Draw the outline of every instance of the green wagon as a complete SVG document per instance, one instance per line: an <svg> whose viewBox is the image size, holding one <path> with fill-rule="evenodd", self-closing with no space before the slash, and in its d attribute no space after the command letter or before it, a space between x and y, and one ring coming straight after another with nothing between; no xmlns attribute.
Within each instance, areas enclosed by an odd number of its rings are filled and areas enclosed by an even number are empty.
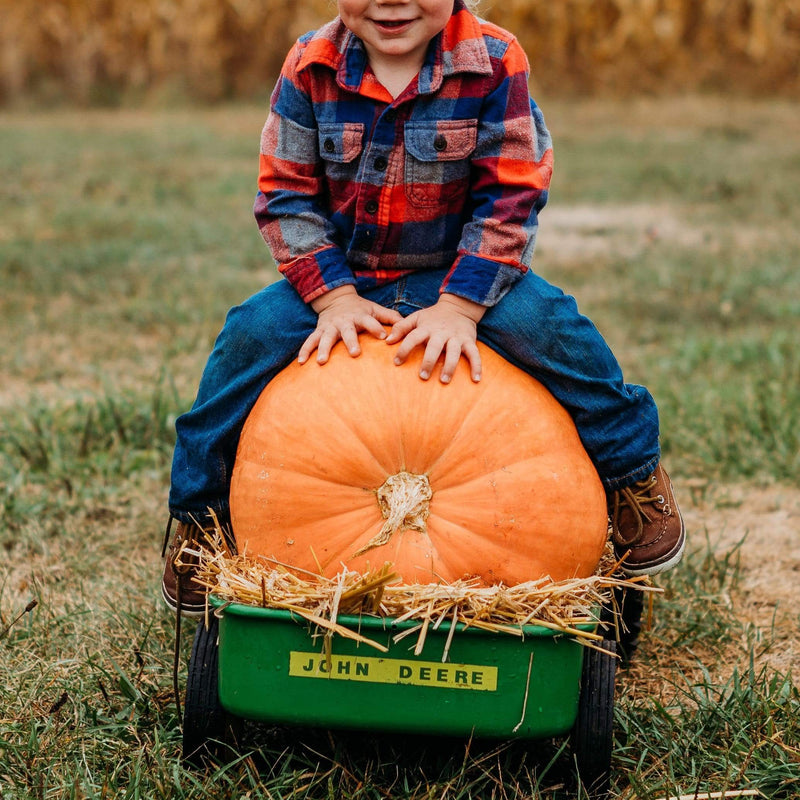
<svg viewBox="0 0 800 800"><path fill-rule="evenodd" d="M336 635L326 655L319 630L291 612L224 603L212 597L215 613L197 627L188 670L184 720L183 756L190 762L199 760L223 738L231 722L242 719L282 725L502 740L548 738L569 735L580 781L598 798L607 797L612 746L617 641L611 636L598 644L599 649L584 646L571 637L541 626L526 626L521 637L460 626L451 634L448 622L427 633L421 652L415 655L416 635L398 636L417 624L384 618L339 616L338 621L386 650ZM628 656L634 646L641 613L641 592L621 596L625 638L621 643Z"/></svg>

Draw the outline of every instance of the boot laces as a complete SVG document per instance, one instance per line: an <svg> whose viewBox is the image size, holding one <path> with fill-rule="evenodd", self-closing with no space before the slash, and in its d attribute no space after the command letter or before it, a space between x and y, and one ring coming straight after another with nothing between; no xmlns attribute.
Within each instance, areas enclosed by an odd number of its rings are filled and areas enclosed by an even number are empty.
<svg viewBox="0 0 800 800"><path fill-rule="evenodd" d="M653 521L647 513L644 505L655 504L662 504L666 501L663 495L650 493L657 483L657 475L653 474L647 478L636 483L632 486L623 488L614 492L613 510L611 515L612 533L615 542L622 546L630 546L639 541L643 533L645 521L649 523ZM619 523L620 515L627 506L636 522L636 527L632 534L627 537L622 534Z"/></svg>
<svg viewBox="0 0 800 800"><path fill-rule="evenodd" d="M193 523L184 523L178 522L174 537L170 544L170 535L174 518L170 516L166 528L164 540L162 547L162 558L168 557L177 576L187 573L193 566L181 561L181 556L186 548L196 544L201 544L204 533L200 527Z"/></svg>

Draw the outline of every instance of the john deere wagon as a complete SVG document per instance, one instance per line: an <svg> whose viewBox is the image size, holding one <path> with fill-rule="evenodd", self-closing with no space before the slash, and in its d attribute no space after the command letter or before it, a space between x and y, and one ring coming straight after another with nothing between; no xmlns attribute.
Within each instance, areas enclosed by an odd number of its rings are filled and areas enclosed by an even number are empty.
<svg viewBox="0 0 800 800"><path fill-rule="evenodd" d="M385 651L341 636L334 637L330 653L326 653L313 625L289 612L211 600L215 613L198 625L189 662L184 714L183 753L188 762L197 762L225 742L232 725L243 719L281 725L508 740L531 740L568 736L580 781L597 799L607 796L613 741L614 693L618 646L611 631L600 641L587 644L544 627L526 626L521 637L469 628L452 631L448 622L428 634L420 655L414 655L413 637L397 638L416 624L371 617L339 617L338 622L383 646ZM635 644L641 609L641 594L629 591L624 597L622 647L629 655ZM447 645L447 662L441 658Z"/></svg>

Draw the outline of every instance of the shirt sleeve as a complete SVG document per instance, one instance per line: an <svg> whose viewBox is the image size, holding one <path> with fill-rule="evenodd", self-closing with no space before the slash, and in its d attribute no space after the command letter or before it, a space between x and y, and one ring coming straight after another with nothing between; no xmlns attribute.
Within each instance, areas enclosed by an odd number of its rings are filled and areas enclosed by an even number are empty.
<svg viewBox="0 0 800 800"><path fill-rule="evenodd" d="M311 100L296 70L301 46L298 42L287 58L271 98L270 111L261 136L258 188L254 206L254 214L260 231L271 251L280 271L294 287L304 301L308 302L338 286L356 283L343 251L336 242L334 228L329 219L325 205L324 173L319 155L318 130Z"/></svg>
<svg viewBox="0 0 800 800"><path fill-rule="evenodd" d="M528 86L529 68L527 58L517 40L512 40L504 55L496 86L486 98L479 123L477 144L472 158L473 176L471 190L472 216L464 227L456 259L440 290L454 294L485 306L495 305L530 267L538 228L538 214L546 203L553 163L552 142L541 112L530 96Z"/></svg>

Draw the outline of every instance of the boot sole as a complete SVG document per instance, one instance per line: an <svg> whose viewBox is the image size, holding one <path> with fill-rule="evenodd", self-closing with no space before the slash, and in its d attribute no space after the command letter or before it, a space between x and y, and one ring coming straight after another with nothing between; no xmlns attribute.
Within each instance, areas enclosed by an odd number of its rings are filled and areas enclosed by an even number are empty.
<svg viewBox="0 0 800 800"><path fill-rule="evenodd" d="M639 566L627 566L623 563L620 568L624 574L629 577L639 577L659 574L675 566L681 561L684 554L686 542L685 529L686 528L682 527L679 541L676 547L664 560L660 560L654 563L638 565Z"/></svg>
<svg viewBox="0 0 800 800"><path fill-rule="evenodd" d="M196 619L205 616L206 606L204 602L201 606L195 604L188 606L183 606L180 611L181 617L189 619ZM162 583L161 591L163 600L167 607L174 613L178 614L178 607L175 599L168 595L165 588Z"/></svg>

